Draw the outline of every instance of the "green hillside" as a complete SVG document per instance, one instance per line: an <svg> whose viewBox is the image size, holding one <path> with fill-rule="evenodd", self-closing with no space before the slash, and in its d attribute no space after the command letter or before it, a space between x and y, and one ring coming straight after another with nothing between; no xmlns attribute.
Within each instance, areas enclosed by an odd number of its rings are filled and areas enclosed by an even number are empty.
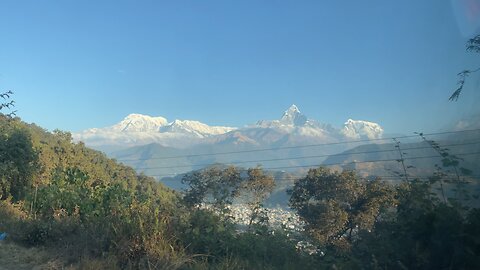
<svg viewBox="0 0 480 270"><path fill-rule="evenodd" d="M59 131L49 132L33 124L28 124L20 120L2 116L0 122L2 137L0 141L1 160L0 232L8 232L7 240L12 250L20 249L15 243L28 247L43 247L44 258L55 258L56 265L61 269L68 267L76 269L173 269L242 268L269 268L275 266L288 269L294 267L285 260L300 261L300 266L309 264L309 259L303 259L295 250L294 243L289 241L283 234L262 236L245 232L241 234L235 233L235 227L231 221L207 210L189 208L178 193L149 177L137 174L133 169L106 157L103 153L87 148L81 143L73 143L69 133ZM6 268L16 260L4 261ZM259 247L252 249L250 242Z"/></svg>

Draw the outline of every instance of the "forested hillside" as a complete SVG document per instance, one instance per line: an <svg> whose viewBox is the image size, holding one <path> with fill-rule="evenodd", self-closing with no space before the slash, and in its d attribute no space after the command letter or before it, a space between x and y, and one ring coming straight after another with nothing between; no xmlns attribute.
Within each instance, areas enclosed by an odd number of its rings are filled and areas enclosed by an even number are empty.
<svg viewBox="0 0 480 270"><path fill-rule="evenodd" d="M261 235L252 232L236 233L235 226L228 217L203 209L182 199L182 195L167 188L152 178L136 174L134 170L107 158L103 153L86 148L82 143L72 143L70 134L59 131L49 132L33 124L26 124L19 119L1 116L1 173L0 232L8 232L7 240L26 246L46 247L52 253L57 265L83 269L97 268L158 269L204 269L215 267L223 269L232 268L291 268L298 263L308 265L309 261L296 252L295 245L282 234L276 235L271 234ZM250 178L236 177L238 191L241 184L245 195L256 193L255 184L263 181L260 170L258 175L252 174ZM259 207L260 203L254 199L251 207ZM224 206L227 202L219 201L217 205ZM257 176L260 182L254 181ZM202 200L198 195L193 197ZM215 174L215 170L208 172Z"/></svg>

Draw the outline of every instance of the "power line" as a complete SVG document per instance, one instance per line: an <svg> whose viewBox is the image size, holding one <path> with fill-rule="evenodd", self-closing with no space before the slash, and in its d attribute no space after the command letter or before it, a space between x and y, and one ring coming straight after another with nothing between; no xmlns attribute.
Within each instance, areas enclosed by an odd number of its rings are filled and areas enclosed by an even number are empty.
<svg viewBox="0 0 480 270"><path fill-rule="evenodd" d="M257 160L238 161L228 162L220 162L205 164L176 165L172 166L165 166L143 167L137 167L136 170L170 169L175 168L205 167L212 166L220 163L232 165L233 164L240 164L260 162L284 161L289 160L294 160L315 158L330 157L343 156L365 154L381 153L397 151L396 149L387 149L385 150L377 150L358 152L343 153L333 154L315 155L298 157L286 158L263 159ZM442 147L460 146L476 144L480 143L480 141L473 141L473 142L442 145ZM402 151L410 150L431 149L433 147L429 145L427 146L406 148L402 148Z"/></svg>
<svg viewBox="0 0 480 270"><path fill-rule="evenodd" d="M386 162L390 162L394 161L398 162L400 159L396 158L398 159L386 159L380 160L358 161L354 161L346 163L332 163L328 164L306 165L289 166L281 167L273 167L265 168L263 169L267 170L288 169L295 168L316 167L323 166L344 165L359 164L365 163ZM429 158L439 158L438 154L433 156L414 157L404 158L404 160L424 159ZM456 154L451 154L453 155L460 156L473 155L480 154L480 152L476 152L472 153Z"/></svg>
<svg viewBox="0 0 480 270"><path fill-rule="evenodd" d="M397 162L399 161L398 157L397 159L381 159L377 160L359 161L354 161L346 163L337 163L321 164L301 165L293 166L271 167L262 168L265 170L272 170L287 169L304 168L308 168L324 166L329 166L342 165L346 166L356 164L368 163L387 162L393 162L393 161ZM441 158L437 155L432 155L434 156L424 156L412 157L404 158L404 160L426 159L429 158L433 159L434 158L436 159ZM470 153L460 153L450 154L453 155L458 156L479 155L480 153L480 152L474 152ZM150 175L148 176L157 177L176 176L179 174L173 174L169 175Z"/></svg>
<svg viewBox="0 0 480 270"><path fill-rule="evenodd" d="M145 158L129 159L123 159L119 158L115 160L122 161L129 161L152 160L160 160L182 158L205 156L223 155L245 153L272 151L303 148L316 147L322 146L337 145L359 143L366 142L383 141L397 139L401 139L419 137L417 133L416 135L408 135L395 137L374 139L355 140L349 141L334 142L330 143L314 144L307 145L291 146L272 148L266 148L246 150L231 151L212 153L195 154L160 157ZM432 136L470 132L480 131L480 129L470 129L472 130L452 131L432 133L423 133L423 136Z"/></svg>
<svg viewBox="0 0 480 270"><path fill-rule="evenodd" d="M403 180L403 176L383 176L373 175L369 175L367 176L359 176L362 178L366 178L370 177L379 178L383 180L397 180L395 179ZM305 178L305 176L293 176L291 177L280 177L278 178L274 177L274 179L278 181L287 180L295 180L303 178ZM417 176L411 175L409 176L413 179L430 179L434 177L435 176ZM446 177L438 178L445 181L446 180L456 181L457 180L456 176L452 176L450 177ZM480 175L467 176L474 179L467 179L470 180L477 180L477 182L479 177L480 179ZM178 179L171 178L169 179L160 179L163 181L178 181Z"/></svg>
<svg viewBox="0 0 480 270"><path fill-rule="evenodd" d="M373 175L361 176L363 175L358 175L359 177L364 178L378 178L390 180L393 179L403 179L402 175L397 176L389 175L385 176L379 175L375 175L371 174ZM280 177L274 177L275 180L294 180L305 177L305 174L304 176L300 176ZM408 175L412 178L415 179L430 179L435 177L434 175L428 176L422 176ZM439 177L439 179L444 180L458 180L458 179L455 175L451 175L448 177ZM479 180L474 178L480 178L480 175L470 175L468 176L461 176L464 178L468 178L468 180ZM174 180L172 179L166 179L169 180Z"/></svg>

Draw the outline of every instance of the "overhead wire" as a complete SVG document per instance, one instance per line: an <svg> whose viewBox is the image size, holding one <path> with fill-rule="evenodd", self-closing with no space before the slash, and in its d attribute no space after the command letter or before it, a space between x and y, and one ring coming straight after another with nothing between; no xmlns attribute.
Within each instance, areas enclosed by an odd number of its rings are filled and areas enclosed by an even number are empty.
<svg viewBox="0 0 480 270"><path fill-rule="evenodd" d="M387 162L397 162L400 160L397 158L395 159L379 159L375 160L357 161L348 162L346 163L342 162L338 163L320 164L300 165L290 166L268 167L262 168L265 170L276 170L285 169L306 168L310 168L323 166L325 167L330 166L341 165L346 166L356 164L368 163ZM437 155L432 155L428 156L424 156L410 157L404 158L404 160L408 160L425 159L429 158L430 159L436 159L441 158ZM459 156L480 155L480 152L473 152L469 153L456 153L451 155ZM179 174L172 174L168 175L149 175L153 177L159 177L176 176Z"/></svg>
<svg viewBox="0 0 480 270"><path fill-rule="evenodd" d="M309 148L314 147L336 145L349 144L370 142L379 141L386 141L396 139L401 139L419 137L420 135L427 136L436 136L441 135L480 131L480 129L468 129L470 130L452 131L441 132L431 133L420 133L413 135L409 135L399 136L387 138L369 139L335 142L316 144L303 145L291 146L278 147L274 148L265 148L245 150L230 151L211 153L194 154L182 155L171 156L157 157L141 158L129 159L118 158L115 160L122 161L130 161L153 160L157 160L174 159L181 158L200 157L205 156L226 155L231 154L250 153L254 152L275 151L288 149Z"/></svg>
<svg viewBox="0 0 480 270"><path fill-rule="evenodd" d="M180 168L203 167L213 166L222 163L220 164L230 165L241 164L263 162L283 161L290 160L298 160L316 158L330 157L369 154L381 153L392 152L397 151L397 149L386 149L384 150L377 150L357 152L348 152L333 154L314 155L297 157L281 158L266 159L252 160L238 161L224 162L220 162L200 164L191 164L168 166L139 167L136 167L137 170L144 170L165 169ZM462 146L476 144L480 143L480 141L473 141L473 142L450 144L442 145L442 147ZM413 150L428 149L432 149L432 146L428 145L429 146L402 148L401 151Z"/></svg>

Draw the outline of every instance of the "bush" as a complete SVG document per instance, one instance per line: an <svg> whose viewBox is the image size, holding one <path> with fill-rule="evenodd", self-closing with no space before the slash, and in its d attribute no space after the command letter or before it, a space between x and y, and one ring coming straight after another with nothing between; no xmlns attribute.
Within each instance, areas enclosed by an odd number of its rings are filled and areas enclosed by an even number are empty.
<svg viewBox="0 0 480 270"><path fill-rule="evenodd" d="M0 200L0 232L7 232L11 235L15 230L16 224L21 220L25 219L28 215L20 209L22 209L22 203L17 204L13 204L8 200Z"/></svg>
<svg viewBox="0 0 480 270"><path fill-rule="evenodd" d="M216 257L223 257L227 255L227 251L229 246L234 239L235 230L233 224L224 220L219 216L208 210L198 209L192 212L180 225L177 232L182 243L190 253Z"/></svg>

